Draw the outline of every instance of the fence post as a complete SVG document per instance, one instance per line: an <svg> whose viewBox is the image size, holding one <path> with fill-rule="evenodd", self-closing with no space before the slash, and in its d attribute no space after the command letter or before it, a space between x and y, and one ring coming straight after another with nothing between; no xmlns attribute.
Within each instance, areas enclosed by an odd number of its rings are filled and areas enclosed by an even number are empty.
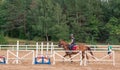
<svg viewBox="0 0 120 70"><path fill-rule="evenodd" d="M94 44L94 51L96 51L96 46Z"/></svg>
<svg viewBox="0 0 120 70"><path fill-rule="evenodd" d="M16 64L20 63L19 62L19 51L18 53L19 49L19 41L17 41L17 45L16 54L17 58L16 56Z"/></svg>
<svg viewBox="0 0 120 70"><path fill-rule="evenodd" d="M26 51L27 49L27 44L26 46Z"/></svg>
<svg viewBox="0 0 120 70"><path fill-rule="evenodd" d="M0 46L0 51L1 49L1 44Z"/></svg>

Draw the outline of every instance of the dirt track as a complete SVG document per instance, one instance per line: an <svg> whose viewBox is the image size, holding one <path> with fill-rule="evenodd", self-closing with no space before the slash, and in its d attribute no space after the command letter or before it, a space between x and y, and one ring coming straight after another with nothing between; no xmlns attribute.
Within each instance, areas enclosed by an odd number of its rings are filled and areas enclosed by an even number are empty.
<svg viewBox="0 0 120 70"><path fill-rule="evenodd" d="M70 64L66 63L68 64L58 63L60 64L52 65L24 65L26 64L20 65L0 65L0 70L29 70L27 69L32 70L37 70L35 69L39 70L41 69L44 70L120 70L120 66L118 65L114 66L110 65L103 65L99 64L95 65L81 66L78 66L74 64Z"/></svg>
<svg viewBox="0 0 120 70"><path fill-rule="evenodd" d="M120 52L115 52L115 59L116 65L114 66L111 64L106 63L108 64L104 63L106 64L101 64L97 63L89 64L86 66L81 66L80 67L79 62L72 62L74 63L66 62L56 62L56 64L54 65L45 65L47 64L41 65L42 64L37 65L33 65L30 63L25 62L21 64L15 65L17 64L9 64L5 65L7 64L4 65L0 64L0 70L120 70L120 53L119 55ZM5 53L0 51L0 56L2 52L3 53Z"/></svg>

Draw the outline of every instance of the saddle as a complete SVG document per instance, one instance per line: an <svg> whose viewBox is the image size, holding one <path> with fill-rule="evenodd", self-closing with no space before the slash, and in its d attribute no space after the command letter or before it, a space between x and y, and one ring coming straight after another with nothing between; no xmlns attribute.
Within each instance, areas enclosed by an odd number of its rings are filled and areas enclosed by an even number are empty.
<svg viewBox="0 0 120 70"><path fill-rule="evenodd" d="M79 45L71 45L73 46L69 49L72 50L76 50L78 46Z"/></svg>

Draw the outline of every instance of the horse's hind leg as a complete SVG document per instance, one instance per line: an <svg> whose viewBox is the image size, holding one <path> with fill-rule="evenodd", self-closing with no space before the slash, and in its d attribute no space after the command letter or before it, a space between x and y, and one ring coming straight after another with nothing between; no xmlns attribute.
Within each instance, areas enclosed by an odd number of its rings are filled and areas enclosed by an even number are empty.
<svg viewBox="0 0 120 70"><path fill-rule="evenodd" d="M87 53L86 55L87 61L89 59Z"/></svg>
<svg viewBox="0 0 120 70"><path fill-rule="evenodd" d="M89 64L89 58L87 54L85 55L86 57Z"/></svg>

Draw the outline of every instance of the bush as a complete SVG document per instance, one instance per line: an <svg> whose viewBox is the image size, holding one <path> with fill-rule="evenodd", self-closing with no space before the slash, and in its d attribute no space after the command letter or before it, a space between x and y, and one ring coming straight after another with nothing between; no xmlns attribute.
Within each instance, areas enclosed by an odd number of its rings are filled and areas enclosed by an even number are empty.
<svg viewBox="0 0 120 70"><path fill-rule="evenodd" d="M108 40L105 42L112 44L120 44L119 41L119 39L118 38L114 36L110 36Z"/></svg>
<svg viewBox="0 0 120 70"><path fill-rule="evenodd" d="M0 34L0 44L6 44L7 42L2 34Z"/></svg>

